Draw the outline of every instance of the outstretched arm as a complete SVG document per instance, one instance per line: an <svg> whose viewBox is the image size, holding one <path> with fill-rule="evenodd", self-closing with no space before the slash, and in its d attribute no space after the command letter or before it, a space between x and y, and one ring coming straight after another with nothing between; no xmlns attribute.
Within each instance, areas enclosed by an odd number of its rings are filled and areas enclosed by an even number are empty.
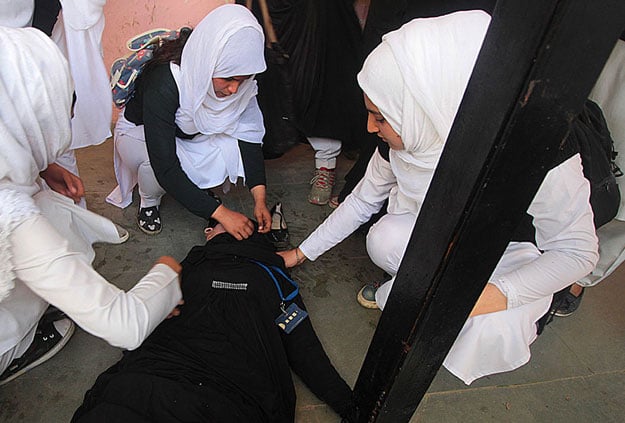
<svg viewBox="0 0 625 423"><path fill-rule="evenodd" d="M285 251L280 251L276 253L282 257L287 268L291 268L298 265L302 264L307 258L299 248L299 247L293 249Z"/></svg>
<svg viewBox="0 0 625 423"><path fill-rule="evenodd" d="M71 250L66 239L59 234L45 217L38 215L25 221L14 230L10 237L15 276L35 293L64 312L82 328L93 335L102 338L114 346L130 349L137 348L162 320L172 312L181 299L177 262L171 258L162 259L129 291L125 292L107 281L91 267L81 252Z"/></svg>
<svg viewBox="0 0 625 423"><path fill-rule="evenodd" d="M308 237L300 244L299 249L309 260L315 260L322 254L342 241L380 210L391 191L396 185L396 179L388 162L376 150L369 163L365 175L354 190L336 210L330 214L322 224Z"/></svg>

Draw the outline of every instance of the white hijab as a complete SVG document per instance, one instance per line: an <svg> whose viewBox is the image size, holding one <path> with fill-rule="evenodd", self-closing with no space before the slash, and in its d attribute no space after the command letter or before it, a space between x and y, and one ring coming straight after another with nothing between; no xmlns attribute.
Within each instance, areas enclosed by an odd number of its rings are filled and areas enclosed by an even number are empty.
<svg viewBox="0 0 625 423"><path fill-rule="evenodd" d="M180 90L180 106L176 114L176 123L187 134L201 133L206 135L221 134L250 142L260 143L264 134L262 115L255 99L257 92L257 85L253 75L263 72L266 68L264 57L264 37L262 29L255 18L248 9L240 5L228 4L214 9L195 28L184 46L179 72L176 65L172 65L172 72ZM212 78L240 76L252 75L252 77L242 82L236 94L219 99L213 90Z"/></svg>
<svg viewBox="0 0 625 423"><path fill-rule="evenodd" d="M418 214L468 82L490 21L490 15L481 11L466 11L433 18L416 19L385 35L381 44L368 56L358 77L359 85L402 139L405 149L400 151L390 150L390 162L397 179L398 188L390 195L389 212L410 212Z"/></svg>
<svg viewBox="0 0 625 423"><path fill-rule="evenodd" d="M31 197L40 189L37 183L39 172L43 170L68 148L71 139L70 124L70 112L73 88L66 60L53 42L42 32L34 28L16 29L0 27L0 48L3 58L0 62L0 300L5 297L13 286L13 272L10 263L9 235L20 222L39 212Z"/></svg>

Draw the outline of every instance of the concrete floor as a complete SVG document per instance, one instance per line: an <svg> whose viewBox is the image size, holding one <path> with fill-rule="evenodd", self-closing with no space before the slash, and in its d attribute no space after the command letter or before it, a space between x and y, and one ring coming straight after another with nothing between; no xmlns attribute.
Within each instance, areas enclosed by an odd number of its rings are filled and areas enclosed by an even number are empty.
<svg viewBox="0 0 625 423"><path fill-rule="evenodd" d="M411 422L625 422L625 315L622 311L625 294L625 267L621 267L601 284L587 291L580 309L570 318L556 318L534 344L530 363L515 371L484 378L466 386L445 370L441 369L413 417ZM355 301L356 292L364 282L382 278L382 272L371 263L364 247L364 235L357 232L313 264L308 263L294 270L295 279L299 281L314 325L329 355L342 375L353 385L380 315L380 311L363 309ZM89 208L128 228L132 236L124 245L98 245L94 267L111 282L126 289L132 286L160 255L171 255L181 260L191 247L202 242L203 220L186 211L170 197L165 196L162 206L163 232L154 238L143 234L134 224L137 202L123 211L105 203L104 198L115 185L112 164L112 143L108 141L102 145L81 150L77 158L88 193ZM55 357L0 389L0 422L68 422L97 375L120 358L121 351L79 329L66 347ZM297 245L332 209L308 204L306 200L313 164L313 152L308 145L300 145L281 158L266 162L268 177L268 206L282 200L293 244ZM298 394L297 423L339 422L335 414L296 381ZM229 207L250 214L252 201L246 189L237 188L222 198ZM342 156L339 162L339 175L344 174L352 162Z"/></svg>

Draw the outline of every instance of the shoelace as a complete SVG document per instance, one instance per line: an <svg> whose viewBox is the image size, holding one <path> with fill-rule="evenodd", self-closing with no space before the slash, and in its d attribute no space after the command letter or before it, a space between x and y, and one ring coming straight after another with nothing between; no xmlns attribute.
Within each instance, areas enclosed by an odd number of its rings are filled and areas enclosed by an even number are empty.
<svg viewBox="0 0 625 423"><path fill-rule="evenodd" d="M334 185L335 177L335 172L330 170L323 170L317 169L313 177L310 182L311 185L319 186L323 187L332 186Z"/></svg>

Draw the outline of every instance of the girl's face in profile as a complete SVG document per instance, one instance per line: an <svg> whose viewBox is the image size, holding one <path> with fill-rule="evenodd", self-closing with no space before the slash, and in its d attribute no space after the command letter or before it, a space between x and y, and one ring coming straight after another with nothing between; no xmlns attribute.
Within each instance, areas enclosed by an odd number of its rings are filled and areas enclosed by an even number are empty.
<svg viewBox="0 0 625 423"><path fill-rule="evenodd" d="M388 144L391 149L396 150L405 150L404 145L400 136L386 120L379 110L377 106L373 104L366 94L364 96L365 105L368 113L367 126L368 132L377 134L382 140Z"/></svg>
<svg viewBox="0 0 625 423"><path fill-rule="evenodd" d="M218 98L222 98L227 97L234 94L238 91L240 84L251 77L251 75L247 75L243 76L236 76L225 78L212 78L213 88L215 93Z"/></svg>

